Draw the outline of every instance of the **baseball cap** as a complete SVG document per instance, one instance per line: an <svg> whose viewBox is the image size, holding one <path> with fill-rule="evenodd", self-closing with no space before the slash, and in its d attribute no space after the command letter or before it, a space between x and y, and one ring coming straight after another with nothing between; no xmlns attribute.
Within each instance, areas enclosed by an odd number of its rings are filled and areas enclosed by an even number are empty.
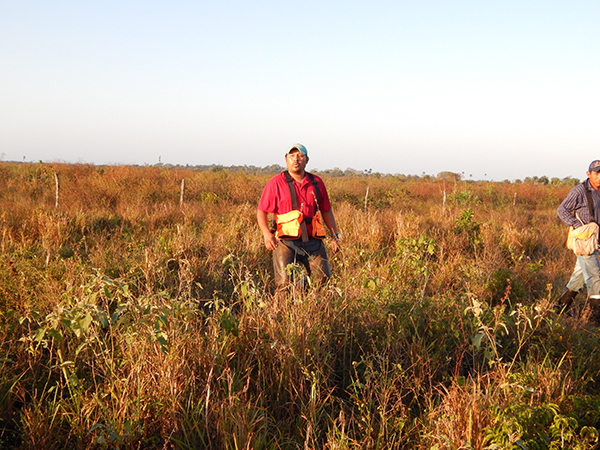
<svg viewBox="0 0 600 450"><path fill-rule="evenodd" d="M600 160L595 160L590 163L588 171L591 172L600 172Z"/></svg>
<svg viewBox="0 0 600 450"><path fill-rule="evenodd" d="M294 150L296 150L303 154L303 155L308 156L307 149L301 144L295 144L290 147L291 148L287 151L286 155L290 153ZM597 170L600 170L600 160L599 163L599 169Z"/></svg>

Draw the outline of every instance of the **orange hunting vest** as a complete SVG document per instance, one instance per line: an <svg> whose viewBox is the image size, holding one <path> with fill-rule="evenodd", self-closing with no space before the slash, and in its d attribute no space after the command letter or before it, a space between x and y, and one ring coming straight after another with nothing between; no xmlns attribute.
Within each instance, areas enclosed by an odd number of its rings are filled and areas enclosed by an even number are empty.
<svg viewBox="0 0 600 450"><path fill-rule="evenodd" d="M296 193L292 178L288 171L284 171L285 175L290 192L292 206L292 210L288 213L276 215L276 222L277 226L276 235L278 239L297 239L302 238L303 242L307 242L309 237L307 230L306 223L312 224L312 237L322 239L326 236L325 227L324 227L319 207L321 196L317 181L313 175L307 172L306 173L313 185L316 194L317 212L313 218L304 218L302 213L298 209L298 205Z"/></svg>

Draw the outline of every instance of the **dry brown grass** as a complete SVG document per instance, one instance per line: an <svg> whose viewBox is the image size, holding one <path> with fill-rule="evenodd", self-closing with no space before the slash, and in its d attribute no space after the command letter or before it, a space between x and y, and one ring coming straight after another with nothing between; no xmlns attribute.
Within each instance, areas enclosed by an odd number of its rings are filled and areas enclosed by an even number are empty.
<svg viewBox="0 0 600 450"><path fill-rule="evenodd" d="M552 303L568 276L574 259L563 246L564 232L554 212L569 187L529 184L452 182L394 177L326 178L343 241L340 253L330 256L334 275L327 287L273 296L270 256L255 223L255 207L268 176L221 170L203 172L182 168L3 163L0 167L0 340L0 446L11 448L131 448L292 449L482 448L518 436L534 448L538 438L556 442L554 423L562 423L561 440L588 449L600 417L596 378L600 370L597 332L583 317L559 318L551 311ZM55 173L60 181L59 206L55 208ZM180 202L181 179L185 179L184 204Z"/></svg>

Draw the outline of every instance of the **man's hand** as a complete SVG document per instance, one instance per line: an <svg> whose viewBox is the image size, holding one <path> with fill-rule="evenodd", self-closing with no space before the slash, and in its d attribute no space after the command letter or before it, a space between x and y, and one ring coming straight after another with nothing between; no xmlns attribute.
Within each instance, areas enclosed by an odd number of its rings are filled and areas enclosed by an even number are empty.
<svg viewBox="0 0 600 450"><path fill-rule="evenodd" d="M269 232L268 233L264 233L264 240L265 246L268 250L272 251L276 249L278 245L278 240L273 233Z"/></svg>
<svg viewBox="0 0 600 450"><path fill-rule="evenodd" d="M278 240L270 229L268 223L268 213L264 211L257 210L257 220L260 228L263 235L265 246L268 250L272 251L276 249L278 245Z"/></svg>
<svg viewBox="0 0 600 450"><path fill-rule="evenodd" d="M337 253L339 250L339 243L337 239L338 238L332 237L331 240L331 248L334 253Z"/></svg>

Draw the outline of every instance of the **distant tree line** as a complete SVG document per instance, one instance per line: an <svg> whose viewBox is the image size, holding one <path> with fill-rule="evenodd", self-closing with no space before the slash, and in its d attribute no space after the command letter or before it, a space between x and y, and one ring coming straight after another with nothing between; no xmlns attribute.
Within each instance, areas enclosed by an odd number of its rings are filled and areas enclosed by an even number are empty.
<svg viewBox="0 0 600 450"><path fill-rule="evenodd" d="M430 180L435 179L445 181L474 181L472 180L465 180L465 174L448 171L443 171L434 176L424 173L421 175L385 174L371 171L373 169L358 170L351 168L341 169L336 167L332 169L321 170L314 168L312 172L333 177L373 177L377 178L386 177L394 177L404 179L419 179ZM234 171L255 174L276 174L286 169L278 163L263 167L259 167L252 165L236 165L228 166L212 164L213 165L179 165L163 164L159 163L154 166L170 168L184 167L190 169L195 169L201 171ZM517 178L514 183L530 183L548 185L559 185L574 186L580 183L579 179L571 177L566 177L561 179L557 177L550 178L545 176L539 176L527 177L522 180ZM513 183L510 180L504 180L505 183Z"/></svg>
<svg viewBox="0 0 600 450"><path fill-rule="evenodd" d="M513 183L530 183L548 185L559 185L574 186L580 183L579 179L571 177L566 177L561 179L557 177L550 178L546 176L525 177L524 180L516 179ZM464 179L464 173L458 173L447 171L442 171L436 177L435 179L447 181L459 181ZM511 183L511 180L504 180L505 183ZM427 175L423 175L423 177L427 177Z"/></svg>
<svg viewBox="0 0 600 450"><path fill-rule="evenodd" d="M535 176L533 177L527 177L522 181L526 183L529 182L546 185L562 185L575 186L581 182L578 178L566 177L562 179L555 177L549 179L547 176L543 176L539 177ZM516 180L516 182L521 182L520 180Z"/></svg>

